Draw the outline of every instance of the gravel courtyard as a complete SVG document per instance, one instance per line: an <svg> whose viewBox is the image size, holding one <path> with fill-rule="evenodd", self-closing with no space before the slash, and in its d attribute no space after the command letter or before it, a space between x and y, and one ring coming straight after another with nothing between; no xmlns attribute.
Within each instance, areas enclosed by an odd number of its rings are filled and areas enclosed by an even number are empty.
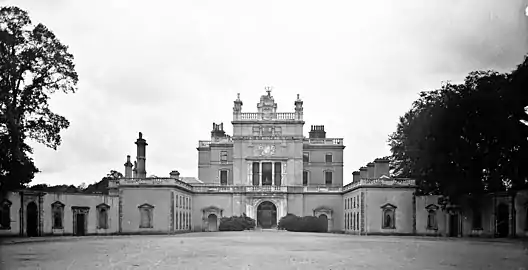
<svg viewBox="0 0 528 270"><path fill-rule="evenodd" d="M6 241L0 247L0 269L245 269L392 269L495 269L499 270L514 269L528 269L528 253L524 244L511 242L481 241L454 239L442 239L415 237L356 236L332 234L293 233L281 231L257 231L253 232L235 232L195 233L167 236L126 236L104 237L67 237L35 242L22 239L12 242Z"/></svg>

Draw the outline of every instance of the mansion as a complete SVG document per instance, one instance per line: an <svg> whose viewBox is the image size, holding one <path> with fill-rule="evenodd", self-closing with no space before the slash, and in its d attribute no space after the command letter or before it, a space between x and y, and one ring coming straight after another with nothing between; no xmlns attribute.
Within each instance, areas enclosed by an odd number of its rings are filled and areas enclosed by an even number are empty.
<svg viewBox="0 0 528 270"><path fill-rule="evenodd" d="M242 112L243 103L238 95L233 108L233 135L226 134L222 124L213 123L210 139L198 141L198 178L180 176L179 171L172 171L167 178L147 177L146 166L146 140L140 132L136 142L137 148L136 159L132 162L128 155L124 167L124 178L110 180L107 194L48 193L32 190L12 191L0 204L0 236L86 235L97 234L170 234L181 232L217 231L222 217L244 214L256 220L258 228L275 229L280 219L289 213L301 216L315 216L326 221L328 231L365 235L383 234L394 235L470 236L497 237L528 236L528 191L514 194L488 194L477 208L466 205L444 205L440 196L416 196L415 180L394 178L389 174L389 160L377 158L353 173L353 182L343 186L344 139L328 137L323 125L311 125L307 138L304 134L303 103L298 94L293 104L293 112L277 112L277 104L269 91L260 98L256 112Z"/></svg>

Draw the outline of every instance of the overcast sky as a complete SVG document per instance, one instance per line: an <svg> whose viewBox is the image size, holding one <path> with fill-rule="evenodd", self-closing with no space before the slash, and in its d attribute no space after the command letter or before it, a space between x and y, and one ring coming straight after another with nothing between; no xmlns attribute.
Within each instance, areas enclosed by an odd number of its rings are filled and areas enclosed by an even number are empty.
<svg viewBox="0 0 528 270"><path fill-rule="evenodd" d="M244 112L255 112L257 103L266 86L273 86L272 93L281 112L293 112L296 93L304 100L305 133L307 137L310 125L325 125L327 137L345 138L345 183L352 181L351 172L378 157L389 155L388 135L394 131L399 117L408 110L420 91L436 89L445 80L460 82L470 71L482 69L512 70L528 51L528 17L524 14L528 0L460 0L284 1L204 1L56 0L10 1L0 0L0 4L16 5L28 11L33 21L42 23L52 30L74 55L79 78L78 93L52 96L51 109L71 120L70 128L62 132L63 142L57 151L35 144L34 159L41 172L32 183L67 184L94 183L113 169L123 172L127 153L135 159L135 141L140 130L147 141L147 174L168 177L171 170L179 170L182 176L197 176L197 142L209 139L213 122L223 122L228 133L232 135L232 108L237 92L241 94Z"/></svg>

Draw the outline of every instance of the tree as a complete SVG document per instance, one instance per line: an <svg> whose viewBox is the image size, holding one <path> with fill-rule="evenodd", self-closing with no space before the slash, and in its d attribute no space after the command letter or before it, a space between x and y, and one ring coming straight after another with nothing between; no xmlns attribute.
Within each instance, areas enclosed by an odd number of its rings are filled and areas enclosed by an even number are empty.
<svg viewBox="0 0 528 270"><path fill-rule="evenodd" d="M0 12L0 157L0 190L5 191L21 188L31 181L38 170L30 156L32 149L27 143L27 139L32 139L53 149L57 149L61 142L60 131L69 127L69 123L67 119L52 112L49 107L48 102L51 95L57 91L61 91L65 93L75 92L78 78L73 61L73 57L67 50L67 46L63 45L52 32L42 24L33 25L27 12L17 7L1 7Z"/></svg>
<svg viewBox="0 0 528 270"><path fill-rule="evenodd" d="M87 187L84 190L85 193L99 193L108 194L108 186L109 180L120 179L118 178L123 178L123 176L120 172L113 170L112 169L109 173L98 182L91 184Z"/></svg>
<svg viewBox="0 0 528 270"><path fill-rule="evenodd" d="M401 118L396 130L389 138L395 175L401 177L410 177L416 179L419 193L448 195L453 202L462 196L469 195L476 197L487 192L501 191L520 188L525 185L528 173L522 164L526 164L528 155L528 129L521 121L527 119L526 109L528 105L525 90L528 86L526 82L527 72L527 59L512 74L502 74L492 71L471 72L462 84L445 84L441 89L420 93L419 99L414 102L411 109Z"/></svg>

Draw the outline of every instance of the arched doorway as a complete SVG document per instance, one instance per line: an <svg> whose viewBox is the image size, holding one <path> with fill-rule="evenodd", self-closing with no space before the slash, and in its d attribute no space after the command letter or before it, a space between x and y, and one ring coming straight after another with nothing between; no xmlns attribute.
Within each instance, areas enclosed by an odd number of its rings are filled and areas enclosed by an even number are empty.
<svg viewBox="0 0 528 270"><path fill-rule="evenodd" d="M509 207L505 204L501 203L497 208L497 222L496 220L497 227L496 231L497 235L497 237L507 237L509 233Z"/></svg>
<svg viewBox="0 0 528 270"><path fill-rule="evenodd" d="M213 231L217 231L217 216L214 214L209 214L208 219L207 217L208 223L208 231L213 232Z"/></svg>
<svg viewBox="0 0 528 270"><path fill-rule="evenodd" d="M257 208L257 224L260 228L267 229L271 228L276 227L277 223L277 208L272 202L266 201L260 204Z"/></svg>
<svg viewBox="0 0 528 270"><path fill-rule="evenodd" d="M319 219L324 232L327 232L328 230L328 219L327 215L323 214L321 214L320 216L319 214Z"/></svg>
<svg viewBox="0 0 528 270"><path fill-rule="evenodd" d="M36 236L38 236L38 207L36 203L34 202L30 202L27 206L27 212L26 210L27 215L26 228L27 236L31 237Z"/></svg>

